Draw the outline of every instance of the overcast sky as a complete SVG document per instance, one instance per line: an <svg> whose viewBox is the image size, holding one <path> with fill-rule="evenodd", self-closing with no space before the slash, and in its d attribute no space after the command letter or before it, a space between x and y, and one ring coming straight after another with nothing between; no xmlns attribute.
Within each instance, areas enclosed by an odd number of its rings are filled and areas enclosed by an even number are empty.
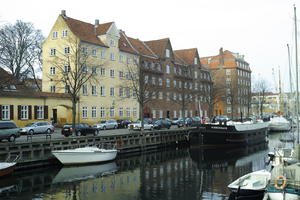
<svg viewBox="0 0 300 200"><path fill-rule="evenodd" d="M61 10L66 10L67 16L87 22L94 23L95 19L99 19L101 23L114 21L119 29L124 30L128 36L141 39L146 41L169 37L174 50L198 47L200 57L217 55L220 48L245 55L245 60L249 63L252 70L252 77L256 78L260 77L268 80L270 84L274 85L274 78L272 74L272 67L277 72L275 76L278 80L278 69L280 65L284 87L288 88L288 68L287 43L291 44L291 49L294 59L293 18L293 4L298 5L297 16L300 20L300 0L179 0L107 0L86 0L82 1L60 0L43 1L33 0L6 0L0 3L0 23L13 23L18 19L28 22L32 22L37 29L41 29L44 35L47 36Z"/></svg>

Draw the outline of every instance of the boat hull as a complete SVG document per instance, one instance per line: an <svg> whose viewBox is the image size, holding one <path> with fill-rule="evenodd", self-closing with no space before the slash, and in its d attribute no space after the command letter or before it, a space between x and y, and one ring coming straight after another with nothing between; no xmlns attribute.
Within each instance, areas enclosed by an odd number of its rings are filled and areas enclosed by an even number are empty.
<svg viewBox="0 0 300 200"><path fill-rule="evenodd" d="M277 193L270 192L272 193L268 193L268 196L270 200L298 200L300 199L300 195L288 193L276 192Z"/></svg>
<svg viewBox="0 0 300 200"><path fill-rule="evenodd" d="M91 152L80 152L60 151L52 151L52 153L62 164L66 165L83 164L94 163L110 161L115 159L117 154L117 150L105 150L107 151Z"/></svg>
<svg viewBox="0 0 300 200"><path fill-rule="evenodd" d="M12 163L2 168L0 168L0 177L5 176L11 174L14 170L16 166L16 163Z"/></svg>
<svg viewBox="0 0 300 200"><path fill-rule="evenodd" d="M266 126L258 126L257 129L249 129L245 128L243 129L237 130L235 126L229 125L230 126L223 125L203 124L195 131L191 132L189 136L189 140L191 147L204 146L202 147L209 146L207 147L220 146L227 146L225 147L233 146L254 145L266 142L267 135L267 131L268 127Z"/></svg>
<svg viewBox="0 0 300 200"><path fill-rule="evenodd" d="M235 196L240 197L250 197L248 196L255 197L253 196L257 197L261 197L264 196L265 189L259 190L242 189L239 192L238 189L234 188L230 188L230 190Z"/></svg>

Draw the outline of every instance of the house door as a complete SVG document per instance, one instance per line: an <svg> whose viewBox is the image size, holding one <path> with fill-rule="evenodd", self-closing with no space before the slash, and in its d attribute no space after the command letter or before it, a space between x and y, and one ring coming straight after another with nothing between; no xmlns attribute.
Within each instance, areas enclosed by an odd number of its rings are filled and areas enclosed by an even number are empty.
<svg viewBox="0 0 300 200"><path fill-rule="evenodd" d="M167 116L165 117L170 119L170 111L167 111L166 115Z"/></svg>
<svg viewBox="0 0 300 200"><path fill-rule="evenodd" d="M52 119L53 117L53 121L56 125L57 121L57 109L53 109L53 115Z"/></svg>

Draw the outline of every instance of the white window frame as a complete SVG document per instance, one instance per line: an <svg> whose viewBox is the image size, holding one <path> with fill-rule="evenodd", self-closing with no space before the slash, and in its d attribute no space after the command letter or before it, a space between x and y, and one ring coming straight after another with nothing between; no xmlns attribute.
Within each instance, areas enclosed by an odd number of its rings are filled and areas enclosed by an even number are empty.
<svg viewBox="0 0 300 200"><path fill-rule="evenodd" d="M100 70L100 76L105 76L105 71L106 71L104 67L101 67Z"/></svg>
<svg viewBox="0 0 300 200"><path fill-rule="evenodd" d="M124 112L123 107L120 107L119 110L119 115L120 119L122 117L124 117Z"/></svg>
<svg viewBox="0 0 300 200"><path fill-rule="evenodd" d="M50 85L50 91L51 93L55 93L56 92L56 88L53 84L51 87Z"/></svg>
<svg viewBox="0 0 300 200"><path fill-rule="evenodd" d="M96 106L92 106L92 118L97 118L97 107Z"/></svg>
<svg viewBox="0 0 300 200"><path fill-rule="evenodd" d="M20 119L23 120L28 120L29 116L29 109L28 105L21 105L21 114Z"/></svg>
<svg viewBox="0 0 300 200"><path fill-rule="evenodd" d="M56 56L56 48L51 48L50 51L50 56Z"/></svg>
<svg viewBox="0 0 300 200"><path fill-rule="evenodd" d="M109 114L110 114L110 118L114 118L115 116L115 108L114 107L110 107Z"/></svg>
<svg viewBox="0 0 300 200"><path fill-rule="evenodd" d="M137 108L133 108L133 118L137 118Z"/></svg>
<svg viewBox="0 0 300 200"><path fill-rule="evenodd" d="M100 86L100 96L105 96L105 86Z"/></svg>
<svg viewBox="0 0 300 200"><path fill-rule="evenodd" d="M110 54L110 59L111 61L115 61L115 55L112 51Z"/></svg>
<svg viewBox="0 0 300 200"><path fill-rule="evenodd" d="M96 85L92 85L92 94L93 96L97 96L97 86Z"/></svg>
<svg viewBox="0 0 300 200"><path fill-rule="evenodd" d="M115 71L116 70L112 69L110 71L110 77L113 78L115 77Z"/></svg>
<svg viewBox="0 0 300 200"><path fill-rule="evenodd" d="M176 118L177 118L177 111L175 109L173 112L173 117Z"/></svg>
<svg viewBox="0 0 300 200"><path fill-rule="evenodd" d="M159 113L159 118L163 118L163 110L160 110Z"/></svg>
<svg viewBox="0 0 300 200"><path fill-rule="evenodd" d="M52 39L57 39L58 37L58 32L57 31L53 31L52 34Z"/></svg>
<svg viewBox="0 0 300 200"><path fill-rule="evenodd" d="M2 114L1 117L2 115L2 120L10 120L10 105L2 105Z"/></svg>
<svg viewBox="0 0 300 200"><path fill-rule="evenodd" d="M127 107L126 110L126 117L130 118L131 113L130 112L130 107Z"/></svg>
<svg viewBox="0 0 300 200"><path fill-rule="evenodd" d="M89 95L88 94L88 87L85 83L82 87L82 94L85 96Z"/></svg>
<svg viewBox="0 0 300 200"><path fill-rule="evenodd" d="M194 60L194 64L197 65L198 64L198 60L195 56Z"/></svg>
<svg viewBox="0 0 300 200"><path fill-rule="evenodd" d="M97 56L97 51L98 50L94 49L92 51L92 56Z"/></svg>
<svg viewBox="0 0 300 200"><path fill-rule="evenodd" d="M105 118L106 114L105 116L105 108L104 107L100 107L100 118Z"/></svg>
<svg viewBox="0 0 300 200"><path fill-rule="evenodd" d="M165 55L168 59L170 56L170 50L168 49L166 49L165 54Z"/></svg>
<svg viewBox="0 0 300 200"><path fill-rule="evenodd" d="M68 30L63 30L62 33L62 37L67 37L68 35Z"/></svg>
<svg viewBox="0 0 300 200"><path fill-rule="evenodd" d="M156 110L152 110L152 118L155 119L156 119Z"/></svg>
<svg viewBox="0 0 300 200"><path fill-rule="evenodd" d="M55 75L56 73L56 69L53 65L51 68L50 66L50 75Z"/></svg>
<svg viewBox="0 0 300 200"><path fill-rule="evenodd" d="M70 47L68 46L66 47L64 47L64 53L65 55L70 54Z"/></svg>
<svg viewBox="0 0 300 200"><path fill-rule="evenodd" d="M88 107L87 106L83 106L82 109L82 118L85 118L83 119L88 118Z"/></svg>
<svg viewBox="0 0 300 200"><path fill-rule="evenodd" d="M103 50L101 50L100 54L100 58L103 59L105 58L105 51Z"/></svg>
<svg viewBox="0 0 300 200"><path fill-rule="evenodd" d="M110 90L110 96L113 97L114 97L115 93L114 87L111 87Z"/></svg>
<svg viewBox="0 0 300 200"><path fill-rule="evenodd" d="M44 119L44 106L38 106L36 107L37 111L36 109L37 119Z"/></svg>
<svg viewBox="0 0 300 200"><path fill-rule="evenodd" d="M167 78L166 81L166 87L169 88L170 86L170 79Z"/></svg>
<svg viewBox="0 0 300 200"><path fill-rule="evenodd" d="M170 74L170 66L168 65L166 65L166 73L169 74Z"/></svg>

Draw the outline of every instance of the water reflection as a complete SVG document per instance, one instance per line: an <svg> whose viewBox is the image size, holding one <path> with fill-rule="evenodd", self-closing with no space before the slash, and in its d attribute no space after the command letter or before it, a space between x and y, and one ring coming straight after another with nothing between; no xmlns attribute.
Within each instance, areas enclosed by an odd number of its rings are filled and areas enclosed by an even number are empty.
<svg viewBox="0 0 300 200"><path fill-rule="evenodd" d="M290 145L278 142L281 133L269 135L270 140L269 145L263 144L255 146L236 149L220 149L216 150L210 149L205 150L184 148L176 149L164 149L157 152L119 158L114 162L96 165L65 167L53 166L46 168L27 171L17 171L11 176L4 179L0 179L0 188L10 188L5 190L0 191L0 199L33 199L84 200L92 200L96 199L117 200L137 199L144 200L164 200L168 199L177 200L195 199L208 200L208 199L223 200L228 199L229 193L227 186L230 182L247 173L257 170L265 168L265 154L276 145Z"/></svg>

